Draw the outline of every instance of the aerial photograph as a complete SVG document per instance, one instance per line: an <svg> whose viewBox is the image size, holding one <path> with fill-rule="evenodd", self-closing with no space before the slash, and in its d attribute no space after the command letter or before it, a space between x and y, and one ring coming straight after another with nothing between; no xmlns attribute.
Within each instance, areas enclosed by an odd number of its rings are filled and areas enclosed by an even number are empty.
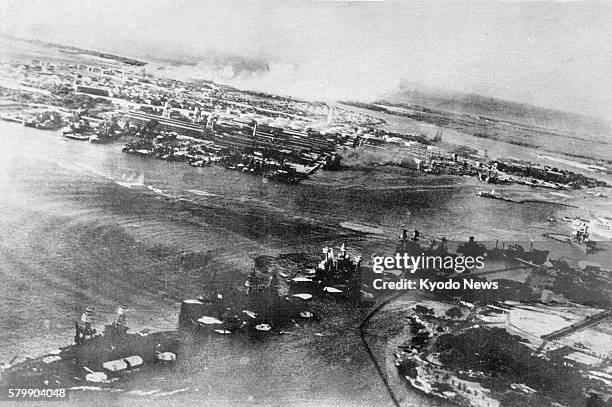
<svg viewBox="0 0 612 407"><path fill-rule="evenodd" d="M349 407L612 407L612 1L513 0L0 0L0 406L54 405L58 406Z"/></svg>

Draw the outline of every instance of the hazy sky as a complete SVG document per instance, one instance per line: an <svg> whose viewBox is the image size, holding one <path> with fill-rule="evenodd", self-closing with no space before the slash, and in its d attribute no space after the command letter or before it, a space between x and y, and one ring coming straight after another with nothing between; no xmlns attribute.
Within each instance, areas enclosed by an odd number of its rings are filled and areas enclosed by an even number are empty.
<svg viewBox="0 0 612 407"><path fill-rule="evenodd" d="M0 0L1 30L5 33L133 55L151 55L199 58L211 50L266 59L271 67L269 73L233 79L248 86L309 97L334 98L350 97L369 98L397 89L400 78L433 86L483 94L612 119L612 2L459 2L223 1L8 1ZM202 64L185 70L184 74L219 75ZM220 73L231 77L232 71Z"/></svg>

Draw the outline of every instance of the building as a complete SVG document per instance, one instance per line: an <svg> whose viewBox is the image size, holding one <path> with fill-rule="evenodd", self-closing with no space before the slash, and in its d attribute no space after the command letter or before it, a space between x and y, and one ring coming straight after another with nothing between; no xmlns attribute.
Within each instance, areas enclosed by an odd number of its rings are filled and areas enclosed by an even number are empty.
<svg viewBox="0 0 612 407"><path fill-rule="evenodd" d="M203 139L205 136L206 127L204 125L196 124L176 119L164 117L156 115L132 110L128 112L127 117L130 122L138 126L142 126L152 120L156 120L159 124L157 128L159 131L174 132L180 135Z"/></svg>

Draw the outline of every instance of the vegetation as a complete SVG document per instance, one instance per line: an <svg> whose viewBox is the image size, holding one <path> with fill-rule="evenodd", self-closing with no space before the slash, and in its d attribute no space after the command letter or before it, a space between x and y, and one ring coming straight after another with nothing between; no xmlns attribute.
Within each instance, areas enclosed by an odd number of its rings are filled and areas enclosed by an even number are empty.
<svg viewBox="0 0 612 407"><path fill-rule="evenodd" d="M491 376L490 380L484 384L490 387L506 387L511 383L523 383L544 395L567 405L583 405L585 398L582 390L588 386L588 381L581 376L578 370L560 360L548 360L532 356L532 350L520 341L520 337L510 334L502 328L486 328L480 327L466 330L456 334L442 334L435 343L435 348L440 354L440 360L448 367L459 370L472 369L476 371L481 371Z"/></svg>
<svg viewBox="0 0 612 407"><path fill-rule="evenodd" d="M409 157L407 153L400 151L394 151L390 149L371 149L363 146L362 148L352 149L341 152L342 165L345 167L349 167L358 168L363 166L382 165L392 165L404 167L415 167L414 160Z"/></svg>
<svg viewBox="0 0 612 407"><path fill-rule="evenodd" d="M91 96L80 94L69 93L61 96L60 97L58 105L65 107L69 109L80 109L88 111L96 109L97 110L112 110L112 102L106 99L102 98L92 98Z"/></svg>

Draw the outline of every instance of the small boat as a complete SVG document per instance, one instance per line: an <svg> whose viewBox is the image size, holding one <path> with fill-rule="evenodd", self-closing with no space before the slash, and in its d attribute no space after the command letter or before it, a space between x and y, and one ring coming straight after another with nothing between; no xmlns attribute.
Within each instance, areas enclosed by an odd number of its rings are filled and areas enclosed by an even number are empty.
<svg viewBox="0 0 612 407"><path fill-rule="evenodd" d="M297 277L290 280L293 282L309 282L307 283L313 282L313 280L309 278L305 277Z"/></svg>
<svg viewBox="0 0 612 407"><path fill-rule="evenodd" d="M200 323L206 325L223 324L223 321L220 320L216 318L207 316L204 316L198 319L199 324Z"/></svg>
<svg viewBox="0 0 612 407"><path fill-rule="evenodd" d="M298 294L294 294L293 297L296 297L305 300L311 299L312 298L312 294L302 293Z"/></svg>
<svg viewBox="0 0 612 407"><path fill-rule="evenodd" d="M254 319L256 318L256 313L253 312L248 310L243 310L243 314L244 313L248 316Z"/></svg>
<svg viewBox="0 0 612 407"><path fill-rule="evenodd" d="M343 291L334 287L324 287L323 290L324 292L333 293L342 293Z"/></svg>
<svg viewBox="0 0 612 407"><path fill-rule="evenodd" d="M176 354L172 352L158 352L156 356L157 360L161 362L171 362L176 361Z"/></svg>
<svg viewBox="0 0 612 407"><path fill-rule="evenodd" d="M65 132L64 131L63 136L67 138L76 140L81 141L88 141L90 137L91 136L75 133L69 132Z"/></svg>
<svg viewBox="0 0 612 407"><path fill-rule="evenodd" d="M493 189L489 192L490 191L480 191L475 194L479 196L481 196L479 197L494 199L502 200L510 202L515 202L508 198L502 196L498 194L496 194L495 189Z"/></svg>

